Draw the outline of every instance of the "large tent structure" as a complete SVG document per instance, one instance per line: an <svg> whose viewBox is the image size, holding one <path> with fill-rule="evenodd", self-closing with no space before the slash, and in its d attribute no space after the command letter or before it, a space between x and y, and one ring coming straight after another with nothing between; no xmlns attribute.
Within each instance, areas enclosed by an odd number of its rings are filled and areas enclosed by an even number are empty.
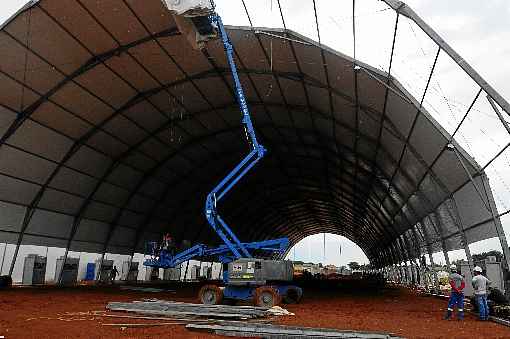
<svg viewBox="0 0 510 339"><path fill-rule="evenodd" d="M206 51L193 50L160 0L69 0L32 1L1 27L0 92L0 242L59 247L71 251L130 254L143 251L144 243L169 231L179 241L203 242L211 245L220 242L204 220L203 207L206 194L241 158L247 149L229 70L220 41L210 42ZM471 108L482 100L494 107L498 125L510 132L503 115L509 112L509 104L404 3L387 0L385 6L392 10L395 19L389 70L384 71L329 48L319 40L313 40L287 29L282 13L283 29L229 27L243 84L258 135L270 154L235 189L219 209L241 240L252 241L287 236L293 245L310 234L328 232L343 235L358 244L377 268L409 261L434 252L466 249L469 260L469 243L499 236L504 249L508 249L500 218L509 212L496 205L485 169L507 150L508 144L482 165L455 138ZM455 62L477 88L456 129L448 131L430 114L424 102L438 59L446 56ZM398 24L404 17L430 38L436 49L420 96L414 96L391 73Z"/></svg>

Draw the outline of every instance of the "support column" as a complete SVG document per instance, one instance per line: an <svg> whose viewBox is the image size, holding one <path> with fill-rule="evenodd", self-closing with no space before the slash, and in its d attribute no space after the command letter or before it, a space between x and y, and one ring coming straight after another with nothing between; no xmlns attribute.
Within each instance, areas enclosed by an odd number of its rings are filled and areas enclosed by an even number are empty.
<svg viewBox="0 0 510 339"><path fill-rule="evenodd" d="M436 211L434 211L433 213L435 220L436 218L437 225L436 225L440 231L442 247L443 252L445 259L446 264L449 268L451 266L448 253L448 248L444 239L445 234L444 230L445 230L444 226L440 217ZM429 220L434 224L432 219L433 218L429 217Z"/></svg>
<svg viewBox="0 0 510 339"><path fill-rule="evenodd" d="M507 271L510 267L510 251L504 230L500 221L496 214L496 206L493 206L493 202L489 198L488 189L491 189L486 186L485 182L489 180L484 172L481 177L482 182L484 191L488 201L490 210L498 237L502 248L503 258L503 265Z"/></svg>
<svg viewBox="0 0 510 339"><path fill-rule="evenodd" d="M453 220L457 222L456 223L460 233L461 233L461 237L465 251L471 273L474 267L473 262L466 235L465 234L464 229L456 203L455 198L454 200L453 195L450 199L450 200L453 205L453 209L455 213L456 218L453 216L451 214L450 208L448 208L448 211Z"/></svg>
<svg viewBox="0 0 510 339"><path fill-rule="evenodd" d="M5 242L3 252L2 259L0 267L0 275L2 275L3 269L5 258L7 246L7 242L6 244Z"/></svg>
<svg viewBox="0 0 510 339"><path fill-rule="evenodd" d="M438 292L440 288L439 281L436 270L435 271L435 266L433 258L433 254L432 245L429 233L428 232L425 223L422 223L422 228L423 232L426 242L427 246L427 250L430 263L432 272L432 276L434 281L434 286Z"/></svg>

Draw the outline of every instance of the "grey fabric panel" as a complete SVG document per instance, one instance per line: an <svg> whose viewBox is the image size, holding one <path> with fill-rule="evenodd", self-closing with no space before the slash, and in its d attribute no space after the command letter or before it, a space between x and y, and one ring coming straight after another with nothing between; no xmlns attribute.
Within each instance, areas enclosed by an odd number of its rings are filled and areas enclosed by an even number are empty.
<svg viewBox="0 0 510 339"><path fill-rule="evenodd" d="M492 217L486 196L480 197L475 188L470 182L460 190L454 194L454 198L463 222L466 227L472 226ZM480 177L475 180L476 185L482 189L482 193L483 195L483 190Z"/></svg>
<svg viewBox="0 0 510 339"><path fill-rule="evenodd" d="M55 190L49 188L44 191L42 198L38 204L38 207L49 210L59 212L70 215L75 215L79 210L84 200L83 198L63 192Z"/></svg>
<svg viewBox="0 0 510 339"><path fill-rule="evenodd" d="M33 235L28 232L23 236L22 243L22 245L31 245L49 247L65 248L67 244L67 240L43 235Z"/></svg>
<svg viewBox="0 0 510 339"><path fill-rule="evenodd" d="M102 244L92 242L88 242L76 240L75 240L71 243L70 248L70 250L73 251L77 252L98 253L102 253L104 249L104 245Z"/></svg>
<svg viewBox="0 0 510 339"><path fill-rule="evenodd" d="M91 176L86 174L86 172L82 173L79 172L70 168L62 167L58 172L50 183L51 188L52 187L79 195L87 196L92 193L92 192L98 181Z"/></svg>
<svg viewBox="0 0 510 339"><path fill-rule="evenodd" d="M111 163L111 160L106 156L88 147L81 147L71 158L68 163L69 166L76 169L89 174L93 176L100 177L105 173L108 167Z"/></svg>
<svg viewBox="0 0 510 339"><path fill-rule="evenodd" d="M131 248L135 246L136 241L135 240L136 232L137 231L130 228L122 227L116 227L115 230L112 235L112 240L110 243L110 247L119 247L117 246Z"/></svg>
<svg viewBox="0 0 510 339"><path fill-rule="evenodd" d="M76 241L85 242L91 242L104 243L106 240L108 229L108 224L101 222L93 220L87 219L83 219L78 226L75 238Z"/></svg>
<svg viewBox="0 0 510 339"><path fill-rule="evenodd" d="M10 144L18 147L33 153L41 155L43 157L48 158L54 161L60 161L71 146L72 145L72 141L62 135L31 121L26 121L10 139Z"/></svg>
<svg viewBox="0 0 510 339"><path fill-rule="evenodd" d="M145 215L131 212L131 211L124 210L118 222L120 225L138 228L143 226L142 224L146 217Z"/></svg>
<svg viewBox="0 0 510 339"><path fill-rule="evenodd" d="M47 178L55 168L56 164L14 148L7 146L0 148L0 172L17 178L43 184Z"/></svg>
<svg viewBox="0 0 510 339"><path fill-rule="evenodd" d="M0 241L4 243L11 244L16 244L18 240L19 236L19 234L17 233L7 232L0 230Z"/></svg>
<svg viewBox="0 0 510 339"><path fill-rule="evenodd" d="M98 189L93 198L95 200L108 203L118 207L122 206L126 202L129 197L130 191L129 191L107 183L103 183Z"/></svg>
<svg viewBox="0 0 510 339"><path fill-rule="evenodd" d="M36 209L28 226L26 232L33 235L50 236L60 238L65 238L69 237L73 221L73 217L59 213Z"/></svg>
<svg viewBox="0 0 510 339"><path fill-rule="evenodd" d="M0 175L0 201L11 202L17 203L25 205L29 205L39 190L39 186L27 182L2 175Z"/></svg>
<svg viewBox="0 0 510 339"><path fill-rule="evenodd" d="M119 208L108 205L94 201L92 201L88 204L84 215L88 218L100 221L103 221L108 223L113 221Z"/></svg>
<svg viewBox="0 0 510 339"><path fill-rule="evenodd" d="M22 224L26 209L26 207L18 205L11 204L3 202L0 202L0 230L12 232L20 232Z"/></svg>

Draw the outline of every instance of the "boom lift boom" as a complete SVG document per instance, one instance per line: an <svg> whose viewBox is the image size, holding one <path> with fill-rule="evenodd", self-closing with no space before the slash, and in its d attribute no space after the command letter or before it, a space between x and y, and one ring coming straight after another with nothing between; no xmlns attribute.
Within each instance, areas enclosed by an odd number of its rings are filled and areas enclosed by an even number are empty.
<svg viewBox="0 0 510 339"><path fill-rule="evenodd" d="M186 26L194 25L200 33L210 34L212 30L217 29L223 44L234 82L236 98L242 113L242 122L248 143L250 151L230 173L207 195L204 213L209 224L222 240L224 244L212 249L203 244L198 244L180 253L174 254L164 249L159 248L156 243L150 243L151 258L145 261L143 265L160 268L170 268L194 258L203 257L215 257L223 264L229 264L227 269L223 269L223 280L226 285L225 290L213 285L205 285L200 292L203 303L219 303L223 297L235 300L257 299L256 303L269 306L276 303L281 295L293 294L292 299L299 299L302 291L297 287L279 283L271 286L263 286L269 281L288 281L292 279L292 265L289 272L289 262L281 261L254 259L252 255L252 251L263 251L284 254L289 245L289 240L285 238L247 243L242 243L218 213L217 204L266 154L266 149L258 142L234 59L233 47L220 17L217 13L213 13L207 17L176 18L177 23L185 21ZM206 18L210 26L203 25Z"/></svg>

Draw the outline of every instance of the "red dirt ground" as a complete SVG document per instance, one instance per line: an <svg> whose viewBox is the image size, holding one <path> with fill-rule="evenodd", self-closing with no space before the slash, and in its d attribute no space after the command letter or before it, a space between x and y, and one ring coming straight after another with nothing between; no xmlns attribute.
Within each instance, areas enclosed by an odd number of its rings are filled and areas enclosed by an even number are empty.
<svg viewBox="0 0 510 339"><path fill-rule="evenodd" d="M178 289L178 293L147 293L122 291L117 288L94 287L67 289L45 288L17 288L0 292L0 335L9 338L149 338L157 337L168 338L220 338L216 336L187 331L183 326L166 326L146 328L129 328L125 330L103 326L102 323L143 323L144 320L108 318L91 315L63 315L67 312L71 313L97 311L104 311L107 301L130 301L145 298L185 301L194 301L195 288ZM421 297L408 290L387 290L382 293L370 295L364 294L352 294L344 292L307 289L302 303L297 305L286 305L287 309L297 314L293 317L279 318L279 323L292 325L389 332L408 338L510 338L510 328L490 322L478 322L474 316L468 315L464 322L441 320L446 306L445 301L428 297Z"/></svg>

